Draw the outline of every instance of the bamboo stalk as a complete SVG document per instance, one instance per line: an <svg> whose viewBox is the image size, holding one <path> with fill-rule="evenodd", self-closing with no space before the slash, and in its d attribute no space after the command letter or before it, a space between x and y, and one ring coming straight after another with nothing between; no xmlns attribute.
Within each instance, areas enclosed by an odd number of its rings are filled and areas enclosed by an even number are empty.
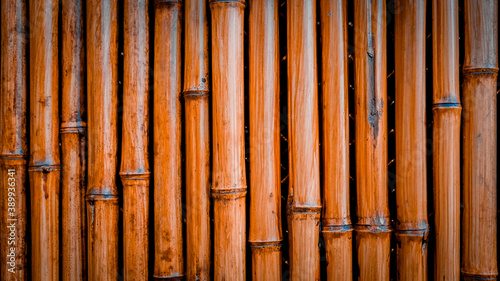
<svg viewBox="0 0 500 281"><path fill-rule="evenodd" d="M355 2L355 13L354 18L356 27L355 32L355 118L356 122L355 127L357 198L357 208L358 222L356 226L356 241L360 271L359 280L389 280L390 241L391 231L388 203L387 141L387 105L386 58L386 5L385 0L374 0L370 1L359 0Z"/></svg>
<svg viewBox="0 0 500 281"><path fill-rule="evenodd" d="M318 101L316 34L316 0L306 1L294 0L287 3L287 45L288 53L287 57L288 79L288 123L289 145L289 172L290 180L288 204L289 244L291 280L319 280L320 276L319 237L319 223L321 207L319 164L319 146Z"/></svg>
<svg viewBox="0 0 500 281"><path fill-rule="evenodd" d="M278 1L255 0L250 2L249 23L249 69L250 77L249 81L250 139L250 181L253 187L250 191L250 219L249 240L252 252L252 280L282 280L282 265L281 242L283 238L281 226L281 188L280 161L279 66Z"/></svg>
<svg viewBox="0 0 500 281"><path fill-rule="evenodd" d="M118 276L118 217L119 213L118 198L118 192L116 184L117 160L117 124L118 72L117 68L118 58L117 41L118 37L117 14L117 0L87 0L86 4L87 46L88 132L88 185L86 198L87 202L88 242L88 280L116 280Z"/></svg>
<svg viewBox="0 0 500 281"><path fill-rule="evenodd" d="M397 215L396 238L398 242L397 253L397 264L398 280L427 280L427 239L428 233L427 208L426 121L425 39L426 1L422 0L414 1L406 0L400 2L398 12L395 16L395 68L396 90L395 104L396 110L396 182L397 190L396 195Z"/></svg>
<svg viewBox="0 0 500 281"><path fill-rule="evenodd" d="M187 280L210 280L210 262L211 248L210 221L210 141L209 108L209 64L207 4L207 0L186 0L185 5L185 54L184 81L185 118L186 172L186 238L187 242L186 259L186 274Z"/></svg>
<svg viewBox="0 0 500 281"><path fill-rule="evenodd" d="M0 198L1 213L2 220L0 224L2 232L0 236L0 280L28 280L28 260L27 233L29 226L27 225L28 213L26 202L26 190L28 147L26 114L27 110L27 28L27 3L23 0L1 0L1 63L0 67L1 75L0 118L0 174L1 183ZM11 197L15 201L9 201Z"/></svg>
<svg viewBox="0 0 500 281"><path fill-rule="evenodd" d="M83 7L84 3L80 0L62 1L62 107L61 123L62 175L61 179L62 193L62 276L63 280L86 280L86 215L85 206L86 172L86 161L85 157L86 141L85 135L86 123L82 120L85 113L85 63L84 18Z"/></svg>
<svg viewBox="0 0 500 281"><path fill-rule="evenodd" d="M352 234L353 228L351 224L349 200L349 115L348 101L347 20L347 1L341 0L320 0L321 39L322 61L321 59L322 75L321 79L322 95L322 150L324 165L324 184L322 230L326 248L327 272L327 280L352 280Z"/></svg>
<svg viewBox="0 0 500 281"><path fill-rule="evenodd" d="M154 278L177 279L182 279L184 275L184 263L182 225L182 212L181 191L182 187L181 118L181 95L182 91L181 76L181 35L182 29L181 20L183 7L181 2L177 0L155 0L154 77L154 179L154 188L155 244Z"/></svg>
<svg viewBox="0 0 500 281"><path fill-rule="evenodd" d="M496 95L498 70L498 0L482 1L473 1L467 0L464 7L465 29L465 59L463 69L464 82L463 87L463 154L463 200L462 249L462 275L465 280L497 280L498 273L497 258L497 101Z"/></svg>
<svg viewBox="0 0 500 281"><path fill-rule="evenodd" d="M246 274L246 204L245 200L247 189L245 169L244 132L244 93L243 42L244 12L245 2L241 0L210 0L212 36L213 106L213 175L212 194L214 198L214 280L245 280Z"/></svg>
<svg viewBox="0 0 500 281"><path fill-rule="evenodd" d="M458 14L458 0L433 0L432 12L433 62L433 117L434 121L433 132L433 173L435 224L436 243L434 280L459 280L460 276L460 197L460 121L461 109L459 91L459 75Z"/></svg>

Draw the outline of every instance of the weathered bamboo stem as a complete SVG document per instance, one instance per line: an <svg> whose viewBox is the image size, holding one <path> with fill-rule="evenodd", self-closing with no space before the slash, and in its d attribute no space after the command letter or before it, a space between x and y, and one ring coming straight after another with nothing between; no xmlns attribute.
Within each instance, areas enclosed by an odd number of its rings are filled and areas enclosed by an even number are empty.
<svg viewBox="0 0 500 281"><path fill-rule="evenodd" d="M185 54L184 81L185 119L186 169L186 238L187 242L186 259L186 274L187 280L210 280L210 262L211 248L210 221L210 135L209 112L209 66L208 33L209 29L207 15L207 0L186 0L185 5Z"/></svg>
<svg viewBox="0 0 500 281"><path fill-rule="evenodd" d="M117 67L118 59L118 31L117 0L86 0L87 38L87 76L88 134L88 185L86 198L87 202L88 242L88 280L116 280L118 276L118 217L119 213L118 198L118 192L116 184L117 166L117 125L118 71Z"/></svg>
<svg viewBox="0 0 500 281"><path fill-rule="evenodd" d="M320 276L319 235L319 225L321 206L319 164L319 132L317 68L316 31L316 0L305 1L293 0L287 3L287 36L288 100L289 167L289 187L288 210L290 268L292 280L319 280Z"/></svg>
<svg viewBox="0 0 500 281"><path fill-rule="evenodd" d="M28 147L26 113L27 115L27 83L28 79L27 58L27 0L1 0L1 64L0 68L1 74L0 119L0 161L0 177L1 181L0 200L1 212L0 259L0 280L28 280L28 263L27 232L29 227L27 224L28 214L26 202L26 190ZM11 197L15 201L9 201Z"/></svg>
<svg viewBox="0 0 500 281"><path fill-rule="evenodd" d="M498 273L497 258L497 99L496 95L498 71L498 0L480 1L473 1L467 0L464 7L465 29L465 59L463 69L463 151L463 206L462 245L462 275L465 280L497 280Z"/></svg>
<svg viewBox="0 0 500 281"><path fill-rule="evenodd" d="M87 275L86 268L86 222L85 203L86 181L86 140L85 136L86 124L82 118L85 111L85 72L84 5L82 0L68 0L62 2L62 112L60 134L61 132L62 164L62 193L62 280L85 280Z"/></svg>
<svg viewBox="0 0 500 281"><path fill-rule="evenodd" d="M433 117L434 121L433 130L433 179L436 245L435 260L434 280L459 280L460 276L460 180L460 121L461 109L459 91L459 67L458 20L458 0L433 0L432 12L433 64Z"/></svg>
<svg viewBox="0 0 500 281"><path fill-rule="evenodd" d="M282 274L282 265L281 242L283 238L281 224L280 130L279 89L279 53L278 12L279 4L277 0L272 1L264 0L254 0L250 2L249 23L249 76L250 146L250 181L253 187L250 191L250 219L249 238L252 254L252 280L281 280Z"/></svg>
<svg viewBox="0 0 500 281"><path fill-rule="evenodd" d="M322 220L323 228L322 232L325 241L327 265L327 280L352 280L352 226L350 216L349 191L349 123L348 92L347 13L347 0L320 0L321 41L322 57L321 61L322 73L321 81L322 91L322 152L324 161L323 214Z"/></svg>
<svg viewBox="0 0 500 281"><path fill-rule="evenodd" d="M243 50L244 9L245 5L244 0L210 0L212 37L212 49L213 119L213 175L212 194L214 198L214 280L245 280L246 274L246 205L245 200L247 189L245 169L244 130L244 63Z"/></svg>
<svg viewBox="0 0 500 281"><path fill-rule="evenodd" d="M181 36L182 28L181 19L183 7L181 2L177 0L155 0L154 76L154 179L155 248L154 278L181 279L184 275L183 239L182 230L182 211L181 192L182 187L181 118L181 96L182 92L181 75Z"/></svg>
<svg viewBox="0 0 500 281"><path fill-rule="evenodd" d="M391 231L388 202L387 137L387 108L386 55L386 5L385 0L356 0L355 5L355 100L355 127L357 199L357 209L358 221L356 227L356 241L360 271L359 280L389 280L390 239Z"/></svg>
<svg viewBox="0 0 500 281"><path fill-rule="evenodd" d="M398 11L395 15L395 72L396 94L395 98L396 122L396 183L397 189L396 196L397 214L396 237L398 242L397 253L397 264L398 280L427 280L427 240L428 232L427 207L426 122L425 43L426 0L405 0L400 2Z"/></svg>

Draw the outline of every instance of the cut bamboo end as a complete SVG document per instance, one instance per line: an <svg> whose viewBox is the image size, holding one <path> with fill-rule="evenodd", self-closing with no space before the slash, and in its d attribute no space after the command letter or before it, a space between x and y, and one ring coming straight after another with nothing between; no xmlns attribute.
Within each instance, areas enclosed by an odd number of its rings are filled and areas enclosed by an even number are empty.
<svg viewBox="0 0 500 281"><path fill-rule="evenodd" d="M281 280L282 276L282 254L280 241L270 241L268 242L250 242L251 246L252 256L252 280Z"/></svg>
<svg viewBox="0 0 500 281"><path fill-rule="evenodd" d="M319 231L321 207L305 207L293 206L289 215L289 235L291 280L320 280Z"/></svg>
<svg viewBox="0 0 500 281"><path fill-rule="evenodd" d="M392 230L389 225L355 225L356 237L356 242L359 270L359 276L358 280L389 280L390 276L390 239Z"/></svg>
<svg viewBox="0 0 500 281"><path fill-rule="evenodd" d="M352 274L353 270L352 263L352 251L353 227L349 224L344 225L331 226L324 226L322 232L325 243L326 253L326 267L328 280L352 280Z"/></svg>

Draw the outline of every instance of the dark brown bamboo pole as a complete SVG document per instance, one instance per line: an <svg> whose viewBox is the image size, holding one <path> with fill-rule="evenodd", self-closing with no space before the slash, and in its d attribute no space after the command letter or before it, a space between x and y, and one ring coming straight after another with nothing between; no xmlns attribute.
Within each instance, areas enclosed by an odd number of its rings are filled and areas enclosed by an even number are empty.
<svg viewBox="0 0 500 281"><path fill-rule="evenodd" d="M390 239L391 231L388 203L387 138L387 110L386 53L386 0L356 0L355 5L355 100L355 127L357 199L357 209L358 221L356 227L356 242L360 272L359 280L389 280Z"/></svg>
<svg viewBox="0 0 500 281"><path fill-rule="evenodd" d="M0 188L1 223L0 248L0 280L28 280L28 262L27 233L29 226L27 222L28 214L26 202L28 145L26 116L27 112L28 85L27 50L27 0L1 0L1 56L0 75L1 79L0 114L0 161L0 177L1 181Z"/></svg>
<svg viewBox="0 0 500 281"><path fill-rule="evenodd" d="M435 258L434 280L459 280L460 276L460 168L460 123L461 109L459 91L459 72L458 17L458 0L433 0L432 7L433 69L433 177L436 247Z"/></svg>
<svg viewBox="0 0 500 281"><path fill-rule="evenodd" d="M118 59L117 37L118 33L117 0L86 0L87 77L88 133L88 184L86 198L87 202L88 250L88 280L116 280L118 276L118 217L119 213L118 198L118 192L116 184L117 168L117 125L118 71L117 67Z"/></svg>
<svg viewBox="0 0 500 281"><path fill-rule="evenodd" d="M154 278L181 279L184 275L184 264L182 222L182 206L181 197L182 181L181 122L181 97L182 93L181 74L181 36L182 28L181 19L183 7L181 2L177 0L155 0L154 71L154 164L154 193L155 245Z"/></svg>
<svg viewBox="0 0 500 281"><path fill-rule="evenodd" d="M320 0L321 43L322 57L321 61L322 73L321 81L322 93L322 149L324 168L323 204L322 231L326 246L327 274L328 280L352 280L352 235L353 229L350 217L349 190L349 119L348 96L347 8L347 0Z"/></svg>
<svg viewBox="0 0 500 281"><path fill-rule="evenodd" d="M244 69L243 44L244 10L245 4L244 0L210 0L212 37L211 46L212 53L213 115L213 175L212 194L214 198L214 280L245 280L246 272L246 205L245 200L247 189L245 169L244 130Z"/></svg>
<svg viewBox="0 0 500 281"><path fill-rule="evenodd" d="M52 0L30 0L30 64L30 165L29 171L30 177L31 207L31 229L32 243L31 247L32 267L32 280L58 280L60 274L59 270L60 254L59 220L60 208L60 167L59 144L59 112L58 105L59 101L58 40L58 16L59 8L58 1Z"/></svg>
<svg viewBox="0 0 500 281"><path fill-rule="evenodd" d="M281 203L280 146L279 73L279 55L278 12L279 4L277 0L272 1L264 0L254 0L250 3L249 22L249 76L250 155L250 181L252 185L250 189L250 217L249 238L252 254L252 280L281 280L282 274L282 265L281 242L283 238L281 226Z"/></svg>
<svg viewBox="0 0 500 281"><path fill-rule="evenodd" d="M316 35L316 0L310 0L306 1L298 0L287 1L287 39L288 97L289 171L288 221L289 231L290 275L292 280L319 280L320 276L319 235L319 223L321 207L319 164L319 148L318 99Z"/></svg>
<svg viewBox="0 0 500 281"><path fill-rule="evenodd" d="M186 0L185 5L185 55L184 82L185 118L186 173L186 242L187 246L186 255L186 274L187 280L210 280L211 250L210 217L210 142L209 103L210 84L209 79L209 54L208 45L209 41L208 34L209 29L207 15L207 0Z"/></svg>
<svg viewBox="0 0 500 281"><path fill-rule="evenodd" d="M62 197L62 280L85 280L87 275L86 266L86 218L85 203L86 181L86 140L85 136L86 124L83 119L85 112L86 93L85 88L85 41L84 32L85 28L84 21L84 2L80 0L64 0L62 4L62 103L61 127L60 129L61 137L62 161L61 193Z"/></svg>
<svg viewBox="0 0 500 281"><path fill-rule="evenodd" d="M480 1L474 1L466 0L464 6L465 34L465 59L463 69L463 148L462 152L463 166L463 202L462 245L462 275L465 280L497 280L498 273L497 256L497 101L498 53L498 0Z"/></svg>
<svg viewBox="0 0 500 281"><path fill-rule="evenodd" d="M396 227L397 251L397 266L398 280L427 280L427 240L428 232L427 209L427 170L426 159L427 155L426 144L426 104L425 55L426 33L425 35L426 5L426 0L405 0L399 2L398 13L395 14L395 78L396 88L395 99L396 121L396 187L397 223Z"/></svg>

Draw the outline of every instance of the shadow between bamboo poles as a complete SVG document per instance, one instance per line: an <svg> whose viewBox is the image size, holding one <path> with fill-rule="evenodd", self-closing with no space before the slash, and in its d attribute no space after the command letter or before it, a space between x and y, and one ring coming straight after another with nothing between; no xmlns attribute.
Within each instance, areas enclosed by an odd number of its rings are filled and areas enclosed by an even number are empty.
<svg viewBox="0 0 500 281"><path fill-rule="evenodd" d="M358 280L388 280L390 272L390 245L391 229L388 205L387 134L387 116L386 47L386 0L375 0L371 1L357 0L355 4L355 63L355 116L357 195L357 209L358 221L356 227L356 242L360 274Z"/></svg>
<svg viewBox="0 0 500 281"><path fill-rule="evenodd" d="M117 109L118 87L118 49L117 0L87 0L86 5L87 46L88 132L88 184L86 198L87 202L88 256L88 280L116 280L118 276L118 218L119 214L118 197L118 192L116 184L117 160L117 121L118 113Z"/></svg>
<svg viewBox="0 0 500 281"><path fill-rule="evenodd" d="M175 0L155 0L154 74L154 155L154 192L155 250L154 273L155 278L175 279L184 276L184 260L183 247L181 190L182 186L181 161L181 104L180 100L182 91L181 76L181 37L182 27L181 20L183 7L182 2Z"/></svg>
<svg viewBox="0 0 500 281"><path fill-rule="evenodd" d="M497 280L498 273L497 258L497 116L496 97L498 70L498 1L472 1L466 0L464 6L465 30L465 57L463 69L464 82L463 87L463 148L462 152L463 166L463 204L462 247L462 275L465 280Z"/></svg>
<svg viewBox="0 0 500 281"><path fill-rule="evenodd" d="M0 225L2 230L0 237L0 280L28 280L28 252L27 243L28 215L26 202L28 145L27 132L27 76L28 72L27 65L27 0L11 0L9 1L1 1L1 64L0 69L1 75L0 118L1 145L0 150L0 177L1 181L0 204L2 212ZM8 201L11 197L15 201ZM15 248L12 254L11 248ZM12 257L16 261L11 261Z"/></svg>

